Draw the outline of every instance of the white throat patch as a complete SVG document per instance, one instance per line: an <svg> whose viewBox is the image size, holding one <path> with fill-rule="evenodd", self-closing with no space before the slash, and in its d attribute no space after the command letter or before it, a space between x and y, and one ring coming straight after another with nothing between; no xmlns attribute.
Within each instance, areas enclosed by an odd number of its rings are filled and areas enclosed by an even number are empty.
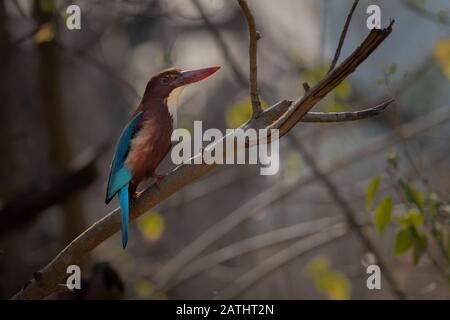
<svg viewBox="0 0 450 320"><path fill-rule="evenodd" d="M184 85L173 90L172 91L167 99L167 102L168 110L172 118L173 122L173 129L177 129L177 109L180 95L184 89L185 87Z"/></svg>

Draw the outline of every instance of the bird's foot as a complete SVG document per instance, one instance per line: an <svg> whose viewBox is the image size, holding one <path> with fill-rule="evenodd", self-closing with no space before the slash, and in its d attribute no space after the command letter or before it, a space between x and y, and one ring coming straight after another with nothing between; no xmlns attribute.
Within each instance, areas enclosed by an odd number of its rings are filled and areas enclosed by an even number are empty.
<svg viewBox="0 0 450 320"><path fill-rule="evenodd" d="M140 193L138 192L134 192L134 193L131 198L131 202L132 202L136 201L139 196Z"/></svg>

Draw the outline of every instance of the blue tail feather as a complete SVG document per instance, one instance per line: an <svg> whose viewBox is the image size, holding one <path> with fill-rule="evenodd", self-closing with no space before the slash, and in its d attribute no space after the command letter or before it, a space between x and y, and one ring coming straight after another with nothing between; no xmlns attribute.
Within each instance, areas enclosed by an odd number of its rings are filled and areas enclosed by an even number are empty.
<svg viewBox="0 0 450 320"><path fill-rule="evenodd" d="M121 209L121 217L122 239L122 243L124 249L127 246L128 236L129 204L129 197L128 184L127 184L119 190L118 195L120 205Z"/></svg>

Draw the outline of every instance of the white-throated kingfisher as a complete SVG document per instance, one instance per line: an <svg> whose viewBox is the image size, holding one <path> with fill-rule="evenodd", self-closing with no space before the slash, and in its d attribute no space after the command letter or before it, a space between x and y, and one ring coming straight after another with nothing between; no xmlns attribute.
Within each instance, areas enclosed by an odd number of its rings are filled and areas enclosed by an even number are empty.
<svg viewBox="0 0 450 320"><path fill-rule="evenodd" d="M155 178L157 183L164 177L156 174L155 170L172 147L171 138L172 132L176 127L176 101L184 86L204 79L217 71L221 67L210 67L201 69L185 71L174 68L162 71L150 79L146 87L142 100L127 125L122 132L117 144L110 171L106 194L106 205L117 194L121 210L122 246L126 248L128 237L129 201L135 197L137 187L144 179Z"/></svg>

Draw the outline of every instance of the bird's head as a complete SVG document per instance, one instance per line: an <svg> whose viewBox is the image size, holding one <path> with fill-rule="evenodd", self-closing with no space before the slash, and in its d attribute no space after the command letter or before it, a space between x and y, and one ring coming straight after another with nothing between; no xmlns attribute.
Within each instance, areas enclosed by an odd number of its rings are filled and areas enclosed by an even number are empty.
<svg viewBox="0 0 450 320"><path fill-rule="evenodd" d="M197 82L206 78L221 68L217 66L215 67L211 67L199 69L182 71L181 69L173 68L162 71L150 79L147 85L144 96L150 97L161 98L165 99L169 97L174 90L178 88L182 88L187 85Z"/></svg>

